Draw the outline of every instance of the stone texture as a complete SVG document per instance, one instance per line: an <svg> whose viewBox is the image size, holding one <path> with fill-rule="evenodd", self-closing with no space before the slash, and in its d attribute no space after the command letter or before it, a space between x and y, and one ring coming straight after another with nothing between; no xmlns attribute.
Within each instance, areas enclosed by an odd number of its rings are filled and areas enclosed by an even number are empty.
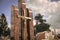
<svg viewBox="0 0 60 40"><path fill-rule="evenodd" d="M43 32L39 33L38 33L36 37L36 40L40 40L45 39L45 33Z"/></svg>
<svg viewBox="0 0 60 40"><path fill-rule="evenodd" d="M19 40L19 20L18 16L19 10L16 9L19 9L15 6L12 6L12 8L14 15L14 40Z"/></svg>

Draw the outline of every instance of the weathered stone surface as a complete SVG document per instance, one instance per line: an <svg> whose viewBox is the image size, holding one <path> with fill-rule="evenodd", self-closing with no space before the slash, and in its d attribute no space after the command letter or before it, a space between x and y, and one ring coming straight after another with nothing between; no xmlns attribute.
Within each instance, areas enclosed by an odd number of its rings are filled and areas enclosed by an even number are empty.
<svg viewBox="0 0 60 40"><path fill-rule="evenodd" d="M34 40L34 31L33 20L32 10L30 8L29 11L29 16L31 19L29 24L31 25L29 25L30 31L30 40Z"/></svg>
<svg viewBox="0 0 60 40"><path fill-rule="evenodd" d="M40 40L45 39L45 33L43 31L42 33L38 33L36 37L36 40Z"/></svg>
<svg viewBox="0 0 60 40"><path fill-rule="evenodd" d="M18 16L19 10L16 9L19 9L15 6L12 6L12 8L14 16L14 37L13 35L14 39L15 40L19 40L19 20Z"/></svg>
<svg viewBox="0 0 60 40"><path fill-rule="evenodd" d="M13 13L14 13L14 17L13 17L14 19L13 20L14 20L13 26L14 25L14 35L13 36L14 36L14 40L34 40L34 27L33 27L33 18L32 18L32 13L31 10L28 9L28 11L29 13L27 13L27 10L26 10L26 4L24 0L20 0L18 1L18 8L14 6L12 7ZM31 19L29 19L30 21L27 22L28 19L27 17L30 17ZM22 16L21 18L20 16ZM20 39L19 39L20 36ZM27 14L29 14L27 15ZM29 16L28 16L29 15ZM19 16L19 17L18 16Z"/></svg>

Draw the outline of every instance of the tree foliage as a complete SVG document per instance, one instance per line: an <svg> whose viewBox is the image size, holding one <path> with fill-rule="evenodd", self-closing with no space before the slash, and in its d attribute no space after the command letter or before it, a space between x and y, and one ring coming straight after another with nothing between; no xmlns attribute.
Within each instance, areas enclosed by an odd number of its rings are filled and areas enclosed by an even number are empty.
<svg viewBox="0 0 60 40"><path fill-rule="evenodd" d="M8 28L8 24L6 20L6 18L4 14L2 14L1 17L0 28L0 35L5 36L11 35L10 34L10 29Z"/></svg>
<svg viewBox="0 0 60 40"><path fill-rule="evenodd" d="M42 32L48 30L49 30L50 25L46 23L43 23L47 21L42 19L44 17L40 14L36 14L38 15L36 17L35 15L36 25L34 27L36 28L35 32L35 36L38 32ZM38 24L36 23L40 22L40 24Z"/></svg>

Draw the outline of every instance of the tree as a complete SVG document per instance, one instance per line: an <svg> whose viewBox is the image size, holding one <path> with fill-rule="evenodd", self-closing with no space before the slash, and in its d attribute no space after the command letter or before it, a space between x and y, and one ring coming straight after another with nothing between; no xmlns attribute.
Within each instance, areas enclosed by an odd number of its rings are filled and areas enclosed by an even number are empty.
<svg viewBox="0 0 60 40"><path fill-rule="evenodd" d="M5 15L2 13L1 17L2 23L1 27L2 31L2 35L5 36L11 35L10 34L10 28L9 30L8 26Z"/></svg>
<svg viewBox="0 0 60 40"><path fill-rule="evenodd" d="M36 26L40 20L41 20L43 16L40 15L42 14L37 14L35 17L36 22Z"/></svg>
<svg viewBox="0 0 60 40"><path fill-rule="evenodd" d="M2 22L1 15L0 16L0 38L3 32L2 26Z"/></svg>
<svg viewBox="0 0 60 40"><path fill-rule="evenodd" d="M35 16L35 20L37 20L36 23L36 25L34 27L36 28L35 32L35 36L38 32L42 32L48 30L49 30L50 25L46 23L44 23L44 20L46 22L46 20L41 19L44 17L40 14L37 14L37 16ZM40 22L40 24L37 23Z"/></svg>

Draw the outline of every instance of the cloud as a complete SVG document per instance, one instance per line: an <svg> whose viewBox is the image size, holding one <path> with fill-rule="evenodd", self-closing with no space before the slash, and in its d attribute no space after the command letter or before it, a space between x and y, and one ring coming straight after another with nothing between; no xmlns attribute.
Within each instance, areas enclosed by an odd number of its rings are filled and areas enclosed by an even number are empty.
<svg viewBox="0 0 60 40"><path fill-rule="evenodd" d="M60 0L49 0L52 2L58 2Z"/></svg>
<svg viewBox="0 0 60 40"><path fill-rule="evenodd" d="M36 20L33 21L34 24L33 25L37 24L36 23L35 24Z"/></svg>
<svg viewBox="0 0 60 40"><path fill-rule="evenodd" d="M51 0L26 0L27 7L32 9L33 11L37 13L42 13L40 14L44 15L44 19L48 20L47 21L47 23L51 24L51 27L55 29L56 29L60 28L60 17L59 19L60 15L60 1L55 2L51 2Z"/></svg>

